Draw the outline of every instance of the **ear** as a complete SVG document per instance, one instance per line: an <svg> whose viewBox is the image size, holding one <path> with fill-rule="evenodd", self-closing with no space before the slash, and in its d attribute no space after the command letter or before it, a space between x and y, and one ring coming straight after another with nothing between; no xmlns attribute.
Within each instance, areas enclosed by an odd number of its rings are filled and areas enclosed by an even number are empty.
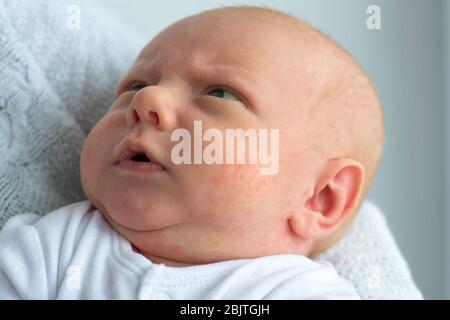
<svg viewBox="0 0 450 320"><path fill-rule="evenodd" d="M322 239L327 237L333 233L346 219L355 208L359 202L364 184L364 167L358 162L351 159L334 159L329 161L324 170L317 180L313 188L306 197L301 212L295 213L289 220L292 230L298 235L305 239Z"/></svg>

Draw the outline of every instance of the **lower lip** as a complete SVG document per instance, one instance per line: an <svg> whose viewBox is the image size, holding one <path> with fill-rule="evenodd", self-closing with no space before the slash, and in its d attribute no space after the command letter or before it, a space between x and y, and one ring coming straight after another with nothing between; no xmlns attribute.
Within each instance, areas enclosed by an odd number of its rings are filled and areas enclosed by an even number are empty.
<svg viewBox="0 0 450 320"><path fill-rule="evenodd" d="M161 166L157 164L150 162L140 162L129 160L123 160L116 163L116 166L122 169L129 171L135 172L148 173L164 171L165 169Z"/></svg>

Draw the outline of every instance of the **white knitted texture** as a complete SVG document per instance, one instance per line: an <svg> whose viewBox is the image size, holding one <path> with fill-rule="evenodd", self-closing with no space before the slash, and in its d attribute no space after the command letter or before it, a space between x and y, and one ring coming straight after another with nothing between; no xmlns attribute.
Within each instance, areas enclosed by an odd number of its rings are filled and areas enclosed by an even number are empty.
<svg viewBox="0 0 450 320"><path fill-rule="evenodd" d="M12 1L0 0L0 229L8 218L18 213L29 212L44 214L67 204L85 199L79 179L79 157L82 144L91 127L97 122L112 101L115 88L119 79L131 64L144 42L126 31L115 19L86 1L76 1L81 4L82 22L80 31L65 28L69 1L16 0ZM418 299L422 297L411 278L408 268L398 249L381 213L372 205L366 203L349 233L337 244L319 257L332 263L340 275L351 282L363 299Z"/></svg>
<svg viewBox="0 0 450 320"><path fill-rule="evenodd" d="M401 254L382 213L372 202L366 201L362 206L354 222L344 237L332 247L317 257L318 260L324 260L332 263L340 275L352 283L357 291L363 299L424 299L413 281L408 266Z"/></svg>

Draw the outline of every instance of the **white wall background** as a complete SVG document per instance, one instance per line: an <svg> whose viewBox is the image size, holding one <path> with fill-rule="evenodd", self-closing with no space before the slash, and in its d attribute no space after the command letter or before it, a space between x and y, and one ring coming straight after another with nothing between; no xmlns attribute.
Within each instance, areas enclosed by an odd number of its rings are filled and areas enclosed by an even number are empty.
<svg viewBox="0 0 450 320"><path fill-rule="evenodd" d="M450 84L450 62L444 63L444 48L450 55L450 3L439 0L430 1L410 0L357 0L337 1L333 0L219 1L213 0L151 1L95 0L112 11L138 33L149 39L169 24L187 15L224 4L258 4L282 10L307 20L338 41L354 55L375 82L385 109L386 141L385 150L379 173L370 196L384 211L399 245L412 270L413 276L426 298L450 298L450 258L449 252L450 237L446 233L450 230L449 203L446 196L450 187L450 169L445 167L445 156L450 161L450 131L444 123L450 124L450 95L446 91ZM369 31L366 26L366 8L374 3L381 8L382 29ZM448 41L444 45L444 36Z"/></svg>
<svg viewBox="0 0 450 320"><path fill-rule="evenodd" d="M444 34L444 64L445 68L444 81L445 109L445 126L446 130L445 134L446 152L445 164L446 172L446 186L445 191L446 208L445 239L446 246L444 247L446 260L445 262L446 286L446 297L450 297L450 142L450 90L449 92L450 84L450 1L445 1L443 4L443 17L442 15Z"/></svg>

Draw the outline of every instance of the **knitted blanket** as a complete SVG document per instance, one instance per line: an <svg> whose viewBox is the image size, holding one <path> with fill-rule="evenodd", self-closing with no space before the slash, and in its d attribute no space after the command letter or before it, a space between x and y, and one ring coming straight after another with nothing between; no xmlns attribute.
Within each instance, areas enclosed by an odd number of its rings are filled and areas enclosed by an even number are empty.
<svg viewBox="0 0 450 320"><path fill-rule="evenodd" d="M81 20L80 29L68 27L69 11L69 2L63 1L19 0L12 1L0 0L0 229L9 217L22 212L46 213L73 202L84 200L79 175L79 157L82 144L88 132L110 105L117 82L129 67L145 42L127 31L113 16L85 1L77 1L80 5ZM408 268L388 228L382 213L373 205L366 202L351 229L341 241L318 258L333 263L341 276L352 282L363 299L418 299L422 298L412 279Z"/></svg>

